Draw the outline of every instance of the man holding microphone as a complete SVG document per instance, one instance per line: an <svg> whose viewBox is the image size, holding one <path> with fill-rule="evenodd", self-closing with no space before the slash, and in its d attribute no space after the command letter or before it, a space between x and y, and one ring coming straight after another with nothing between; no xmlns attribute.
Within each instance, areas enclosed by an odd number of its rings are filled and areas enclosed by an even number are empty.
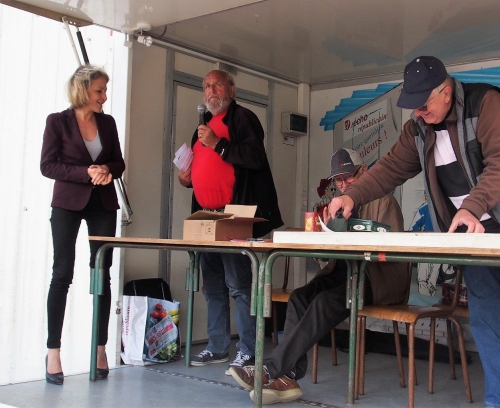
<svg viewBox="0 0 500 408"><path fill-rule="evenodd" d="M268 220L254 224L253 237L258 238L283 225L279 209L276 191L264 146L264 131L256 115L249 110L237 104L234 99L236 90L233 78L227 71L213 70L203 80L204 100L208 112L204 114L200 108L200 124L192 137L193 163L186 172L180 171L178 178L182 186L193 188L192 211L205 210L223 212L226 204L257 205L256 216ZM229 295L234 298L236 306L236 326L239 336L236 359L229 365L242 367L254 363L256 326L255 316L250 315L252 273L250 260L246 255L236 254L202 253L200 258L203 280L203 292L208 304L208 344L202 352L191 358L191 364L195 366L226 362L229 358L228 351L231 340Z"/></svg>

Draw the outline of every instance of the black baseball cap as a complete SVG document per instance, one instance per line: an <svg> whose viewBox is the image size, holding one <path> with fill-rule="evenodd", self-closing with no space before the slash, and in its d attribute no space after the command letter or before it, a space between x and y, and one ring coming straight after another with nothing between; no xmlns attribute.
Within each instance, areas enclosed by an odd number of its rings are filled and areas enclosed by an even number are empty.
<svg viewBox="0 0 500 408"><path fill-rule="evenodd" d="M334 153L331 158L331 173L328 179L331 179L335 177L343 174L347 174L353 172L359 168L364 163L359 153L353 150L345 148L341 148Z"/></svg>
<svg viewBox="0 0 500 408"><path fill-rule="evenodd" d="M431 56L421 56L416 58L406 65L404 72L404 81L401 94L397 102L398 107L406 109L417 109L421 107L425 104L433 90L445 81L447 77L447 72L445 66L438 58Z"/></svg>

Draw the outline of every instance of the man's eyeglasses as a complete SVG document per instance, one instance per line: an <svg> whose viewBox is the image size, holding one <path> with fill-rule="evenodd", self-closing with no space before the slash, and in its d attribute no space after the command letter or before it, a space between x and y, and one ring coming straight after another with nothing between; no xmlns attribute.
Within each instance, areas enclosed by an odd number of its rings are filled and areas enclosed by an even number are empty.
<svg viewBox="0 0 500 408"><path fill-rule="evenodd" d="M425 104L419 108L418 109L414 109L422 112L424 112L428 110L428 106L433 102L446 87L446 86L442 88L441 88L434 97Z"/></svg>
<svg viewBox="0 0 500 408"><path fill-rule="evenodd" d="M358 167L358 169L354 171L354 172L343 177L335 177L334 180L335 184L340 185L344 182L347 184L349 184L353 182L354 181L357 174L361 168L362 167Z"/></svg>

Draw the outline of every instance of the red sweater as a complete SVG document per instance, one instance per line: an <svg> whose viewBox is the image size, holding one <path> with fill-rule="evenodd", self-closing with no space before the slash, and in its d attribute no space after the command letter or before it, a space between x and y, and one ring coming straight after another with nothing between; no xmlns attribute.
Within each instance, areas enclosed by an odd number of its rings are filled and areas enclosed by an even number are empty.
<svg viewBox="0 0 500 408"><path fill-rule="evenodd" d="M198 202L203 208L210 209L219 209L232 202L233 190L235 179L234 169L232 164L225 162L220 155L210 148L202 145L199 139L193 147L193 161L191 169L191 179L195 196ZM218 138L223 138L230 140L228 129L222 120L226 113L225 112L212 118L207 125L214 131Z"/></svg>

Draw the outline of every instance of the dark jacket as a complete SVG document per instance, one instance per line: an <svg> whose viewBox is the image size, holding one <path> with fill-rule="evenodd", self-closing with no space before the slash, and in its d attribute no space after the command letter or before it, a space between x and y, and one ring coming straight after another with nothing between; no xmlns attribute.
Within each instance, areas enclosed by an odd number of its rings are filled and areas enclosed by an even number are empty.
<svg viewBox="0 0 500 408"><path fill-rule="evenodd" d="M409 264L402 262L369 262L367 266L367 274L370 281L373 295L373 304L394 304L403 302L408 288L410 284L410 277L408 273ZM400 206L392 193L359 207L359 218L364 219L377 221L391 226L391 232L400 232L404 231L404 226L403 217ZM383 234L380 239L383 240Z"/></svg>
<svg viewBox="0 0 500 408"><path fill-rule="evenodd" d="M248 205L257 205L256 217L262 217L269 221L254 224L253 237L261 237L283 225L279 208L276 190L264 146L264 131L256 115L249 110L239 105L233 99L223 120L223 122L228 126L230 141L222 137L215 148L215 152L219 154L223 160L233 165L235 173L235 181L232 200L231 204ZM193 193L192 204L192 212L198 212L201 208ZM191 146L192 148L198 139L196 130L193 135ZM205 117L207 123L212 117L212 113L206 112Z"/></svg>
<svg viewBox="0 0 500 408"><path fill-rule="evenodd" d="M88 167L94 164L101 165L107 165L114 179L121 177L125 168L125 164L122 155L115 122L112 116L103 114L95 114L102 150L94 163L89 153L79 130L75 114L73 109L69 109L62 112L50 114L47 118L43 139L41 158L41 172L44 176L55 180L51 206L76 211L82 210L88 202L94 185L90 181L87 171ZM99 190L104 207L108 210L117 210L119 206L114 183L96 186Z"/></svg>
<svg viewBox="0 0 500 408"><path fill-rule="evenodd" d="M407 290L410 284L410 277L408 272L410 264L401 262L368 262L366 272L371 285L373 297L373 304L380 305L397 304L406 301ZM389 194L379 199L377 199L359 207L359 218L363 219L376 221L391 226L391 232L402 232L404 229L403 217L400 206L392 194ZM336 259L331 259L321 270L317 276L329 273L335 273ZM366 174L365 172L362 177L354 184L357 184ZM385 233L380 232L382 241Z"/></svg>

